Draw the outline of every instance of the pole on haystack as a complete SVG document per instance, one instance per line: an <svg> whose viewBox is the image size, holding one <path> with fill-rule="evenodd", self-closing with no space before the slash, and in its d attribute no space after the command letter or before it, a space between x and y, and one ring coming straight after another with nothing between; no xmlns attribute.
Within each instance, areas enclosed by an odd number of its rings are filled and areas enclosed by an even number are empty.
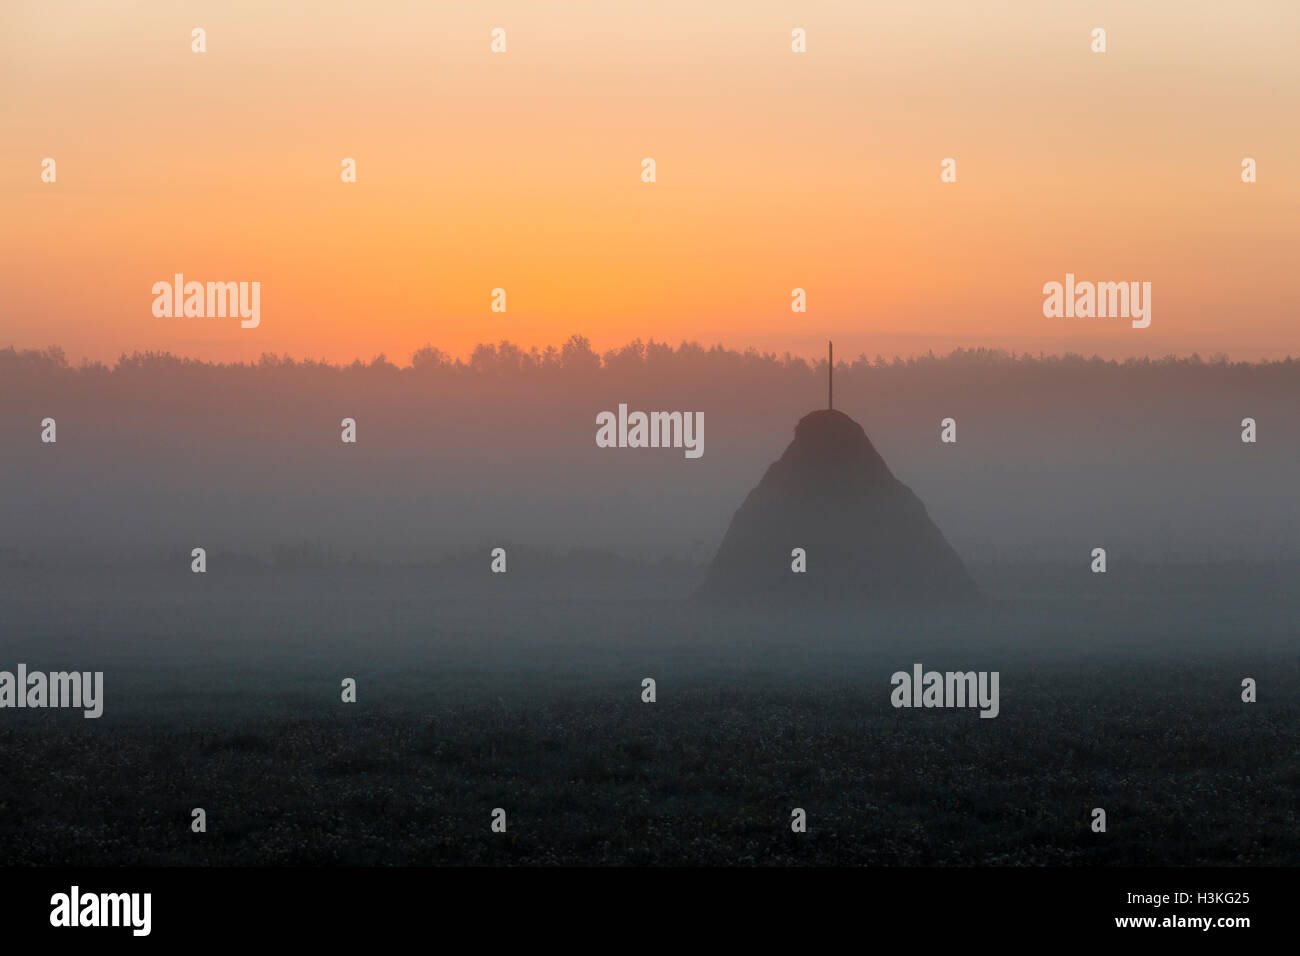
<svg viewBox="0 0 1300 956"><path fill-rule="evenodd" d="M828 409L833 409L833 342L828 340Z"/></svg>

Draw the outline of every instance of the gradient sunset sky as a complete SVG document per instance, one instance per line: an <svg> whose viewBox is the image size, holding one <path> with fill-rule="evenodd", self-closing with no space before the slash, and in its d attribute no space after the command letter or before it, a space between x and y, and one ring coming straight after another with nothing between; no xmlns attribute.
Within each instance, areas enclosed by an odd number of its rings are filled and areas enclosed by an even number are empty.
<svg viewBox="0 0 1300 956"><path fill-rule="evenodd" d="M62 346L73 360L151 349L216 360L250 360L267 351L342 362L383 353L401 365L426 342L462 357L481 340L545 347L580 332L600 351L640 337L820 355L829 336L842 357L944 352L959 346L1126 356L1225 352L1240 360L1298 355L1300 227L1300 3L1274 2L716 2L339 2L83 3L10 1L0 6L0 347ZM1084 280L1152 282L1152 326L1136 330L1124 319L1044 319L1042 285L1069 272ZM189 279L261 282L261 327L242 330L237 319L154 318L151 285L179 271ZM807 289L808 314L790 312L791 288ZM942 158L957 159L958 183L940 183ZM490 53L491 28L506 29L508 53ZM1257 159L1258 183L1241 183L1242 157ZM342 158L357 159L358 183L340 182ZM490 312L492 288L507 289L508 313ZM1108 53L1090 52L1092 28L1106 28ZM656 159L658 182L641 183L641 158ZM791 53L792 28L807 30L807 54ZM56 158L58 182L41 183L42 158ZM207 53L191 53L192 28L207 30Z"/></svg>

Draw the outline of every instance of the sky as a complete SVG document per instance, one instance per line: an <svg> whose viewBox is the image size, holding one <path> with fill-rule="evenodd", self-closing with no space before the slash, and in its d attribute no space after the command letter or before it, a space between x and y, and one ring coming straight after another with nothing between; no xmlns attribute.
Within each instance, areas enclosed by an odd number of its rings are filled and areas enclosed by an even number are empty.
<svg viewBox="0 0 1300 956"><path fill-rule="evenodd" d="M537 2L85 3L8 0L0 13L0 347L62 347L72 358L111 361L123 352L159 350L216 361L252 360L266 352L343 362L384 354L400 364L425 343L463 357L479 342L505 339L540 348L583 333L599 351L639 338L820 355L831 337L840 356L906 355L968 347L1128 356L1201 353L1255 360L1297 354L1295 264L1300 258L1300 6L1292 2L914 2ZM1119 318L1044 318L1043 285L1069 273L1081 280L1151 282L1152 325L1142 330ZM151 287L179 272L189 280L261 282L261 324L245 330L235 318L156 318ZM1242 158L1257 160L1257 182L1241 182ZM791 312L792 289L806 289L807 313ZM940 182L941 161L955 159L957 182ZM807 53L792 53L792 29L805 29ZM341 181L343 158L356 159L357 182ZM505 29L506 52L491 52L491 30ZM206 53L191 51L193 28L206 30ZM1106 53L1091 52L1095 27L1106 29ZM656 182L641 181L644 157L656 160ZM56 160L56 182L41 182L44 158ZM506 289L506 312L491 311L494 288Z"/></svg>

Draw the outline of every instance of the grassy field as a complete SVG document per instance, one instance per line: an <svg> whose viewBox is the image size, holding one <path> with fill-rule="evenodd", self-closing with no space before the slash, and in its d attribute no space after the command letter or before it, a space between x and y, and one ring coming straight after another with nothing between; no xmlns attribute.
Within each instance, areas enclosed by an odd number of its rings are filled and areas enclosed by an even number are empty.
<svg viewBox="0 0 1300 956"><path fill-rule="evenodd" d="M848 864L893 865L1300 864L1300 641L1285 593L1060 594L1004 590L992 606L967 614L811 619L708 612L676 601L474 601L425 594L401 575L341 571L208 582L106 573L58 583L38 574L5 578L0 668L104 670L106 714L96 721L68 711L0 711L0 860L7 864ZM890 705L890 674L917 662L939 670L998 670L1001 715L981 720L976 710L897 710ZM1239 682L1248 675L1259 682L1259 703L1242 703ZM357 680L357 704L339 700L343 677ZM207 833L190 832L190 810L207 811ZM1088 827L1093 806L1107 811L1107 833ZM790 832L794 807L807 810L807 833ZM643 677L657 680L657 702L641 702ZM507 813L506 833L490 832L491 811Z"/></svg>

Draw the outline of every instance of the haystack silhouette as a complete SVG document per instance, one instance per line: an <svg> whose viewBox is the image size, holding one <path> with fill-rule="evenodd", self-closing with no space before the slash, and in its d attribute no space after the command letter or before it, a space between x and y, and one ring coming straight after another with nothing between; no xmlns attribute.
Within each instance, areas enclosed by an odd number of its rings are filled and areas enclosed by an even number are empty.
<svg viewBox="0 0 1300 956"><path fill-rule="evenodd" d="M697 597L735 604L906 605L965 603L977 598L979 592L960 559L929 516L922 501L890 472L860 425L844 413L830 408L809 413L797 423L794 440L771 466L735 514ZM805 549L808 569L803 573L792 572L792 549Z"/></svg>

